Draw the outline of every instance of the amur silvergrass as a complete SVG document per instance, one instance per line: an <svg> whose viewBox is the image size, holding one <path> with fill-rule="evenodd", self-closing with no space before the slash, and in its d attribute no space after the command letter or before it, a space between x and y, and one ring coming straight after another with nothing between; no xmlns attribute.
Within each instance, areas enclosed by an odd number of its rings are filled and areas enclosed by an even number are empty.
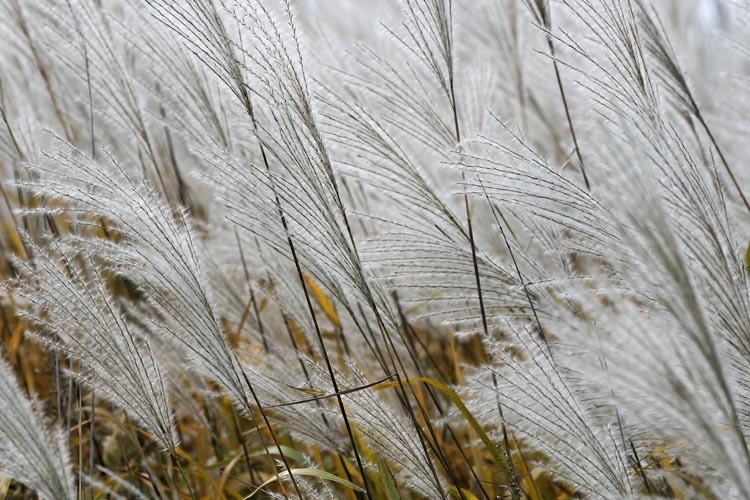
<svg viewBox="0 0 750 500"><path fill-rule="evenodd" d="M5 498L385 498L389 499L750 498L750 322L747 140L750 9L733 0L388 0L366 3L349 0L0 0L0 274L0 493Z"/></svg>

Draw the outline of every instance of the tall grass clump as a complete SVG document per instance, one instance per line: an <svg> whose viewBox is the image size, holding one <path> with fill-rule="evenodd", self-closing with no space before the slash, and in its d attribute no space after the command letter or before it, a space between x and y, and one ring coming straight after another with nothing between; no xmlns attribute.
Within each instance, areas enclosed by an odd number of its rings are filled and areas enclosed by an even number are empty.
<svg viewBox="0 0 750 500"><path fill-rule="evenodd" d="M5 498L386 498L391 499L750 498L750 226L747 95L750 10L732 0L384 0L379 2L282 0L0 0L0 354L0 494Z"/></svg>

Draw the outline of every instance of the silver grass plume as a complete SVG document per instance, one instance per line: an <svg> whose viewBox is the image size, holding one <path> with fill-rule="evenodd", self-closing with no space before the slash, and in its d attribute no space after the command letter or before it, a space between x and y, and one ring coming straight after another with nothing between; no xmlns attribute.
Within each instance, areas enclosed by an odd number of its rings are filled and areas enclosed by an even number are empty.
<svg viewBox="0 0 750 500"><path fill-rule="evenodd" d="M147 334L128 322L127 318L108 290L100 266L87 251L68 247L63 243L56 243L49 254L35 247L33 263L19 263L19 268L23 269L25 282L20 281L16 292L34 307L23 314L40 328L39 335L44 342L69 357L81 362L83 369L73 374L78 380L96 389L97 394L125 411L154 436L163 449L172 453L176 452L177 440L168 398L168 383L161 371L158 356L152 351Z"/></svg>
<svg viewBox="0 0 750 500"><path fill-rule="evenodd" d="M9 366L4 359L0 359L0 471L23 483L46 499L76 499L75 483L68 448L67 438L61 430L55 427L48 427L37 403L24 394Z"/></svg>
<svg viewBox="0 0 750 500"><path fill-rule="evenodd" d="M143 289L163 321L152 319L148 325L187 355L198 369L225 387L238 402L244 401L245 394L236 363L216 314L200 262L199 251L187 215L182 208L172 211L148 185L132 176L113 157L108 157L106 164L95 162L73 148L60 143L44 164L30 167L42 179L37 183L26 183L24 187L41 195L70 204L68 209L62 208L74 216L74 223L83 227L94 226L97 219L111 222L107 229L123 239L116 243L101 239L87 239L83 241L98 257L106 259L116 273L121 273Z"/></svg>

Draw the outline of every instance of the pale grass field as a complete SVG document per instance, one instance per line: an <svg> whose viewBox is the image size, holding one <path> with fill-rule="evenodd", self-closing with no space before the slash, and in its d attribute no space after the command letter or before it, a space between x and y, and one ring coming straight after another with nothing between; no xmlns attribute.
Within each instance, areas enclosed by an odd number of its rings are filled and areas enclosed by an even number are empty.
<svg viewBox="0 0 750 500"><path fill-rule="evenodd" d="M0 0L0 449L1 498L192 498L507 499L750 498L750 202L749 140L750 11L740 0L537 0Z"/></svg>

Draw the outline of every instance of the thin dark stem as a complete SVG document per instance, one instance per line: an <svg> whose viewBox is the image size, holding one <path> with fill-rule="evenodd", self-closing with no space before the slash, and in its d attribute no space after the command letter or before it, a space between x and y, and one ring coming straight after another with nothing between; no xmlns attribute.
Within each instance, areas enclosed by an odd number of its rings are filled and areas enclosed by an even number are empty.
<svg viewBox="0 0 750 500"><path fill-rule="evenodd" d="M344 390L331 394L326 394L305 399L287 402L266 407L266 409L271 409L291 406L313 402L316 402L340 396L354 393L374 387L387 381L395 377L395 375L390 375L392 376L385 377L379 380L363 385Z"/></svg>
<svg viewBox="0 0 750 500"><path fill-rule="evenodd" d="M750 213L750 203L747 199L736 177L716 139L695 102L691 94L688 94L692 106L695 111L694 114L705 131L717 152L721 161L724 166L726 171L730 178L738 193L740 198Z"/></svg>
<svg viewBox="0 0 750 500"><path fill-rule="evenodd" d="M83 394L82 388L79 384L77 388L77 426L78 448L78 487L79 495L83 497L84 470L83 466L84 462L83 455L83 408ZM83 372L83 367L81 367L81 372Z"/></svg>
<svg viewBox="0 0 750 500"><path fill-rule="evenodd" d="M67 400L66 419L66 423L65 427L66 431L66 436L70 437L72 422L72 412L73 410L72 405L74 394L74 387L73 372L74 368L73 359L70 357L68 365L69 370L68 383Z"/></svg>
<svg viewBox="0 0 750 500"><path fill-rule="evenodd" d="M367 498L372 498L364 468L347 414L335 375L317 319L317 318L304 277L291 237L288 231L286 220L282 212L282 217L284 228L286 232L300 284L303 289L308 309L311 316L324 360L336 397L353 450L363 481L365 487ZM278 209L281 211L280 204ZM277 203L279 203L278 196Z"/></svg>
<svg viewBox="0 0 750 500"><path fill-rule="evenodd" d="M247 88L242 87L243 104L252 122L253 130L257 137L263 162L269 177L274 195L277 208L299 279L314 326L328 372L333 386L334 392L339 393L338 384L335 375L318 322L297 254L277 190L270 167L265 148L259 135L259 128ZM367 497L372 498L369 487L366 474L342 398L338 394L337 399L346 429L363 481ZM288 465L287 469L299 494L296 482Z"/></svg>
<svg viewBox="0 0 750 500"><path fill-rule="evenodd" d="M525 280L516 261L515 256L509 241L506 235L502 224L501 224L493 205L490 202L490 206L493 207L492 212L502 237L505 243L521 285L523 289L530 307L541 338L547 347L550 357L552 353L546 336L543 329L535 306L532 299ZM476 177L488 201L489 203L489 196L480 178Z"/></svg>
<svg viewBox="0 0 750 500"><path fill-rule="evenodd" d="M584 166L584 162L571 116L569 107L560 72L555 53L555 47L553 38L551 34L547 32L547 41L549 48L555 74L557 83L564 109L571 137L573 141L576 155L579 162L579 166L587 191L591 189L590 183Z"/></svg>
<svg viewBox="0 0 750 500"><path fill-rule="evenodd" d="M412 360L421 378L427 376L417 358L416 348L410 341L413 339L422 349L435 370L439 375L443 382L447 383L448 379L436 361L427 348L425 344L418 336L408 321L399 301L397 292L393 290L393 296L401 322L403 331L410 335L407 343L407 347L414 347L409 349ZM445 428L455 443L460 455L469 469L471 475L485 498L489 500L489 496L471 463L465 453L463 447L450 424L446 424ZM443 417L445 413L439 400L430 386L428 385L426 389L437 410L439 415Z"/></svg>
<svg viewBox="0 0 750 500"><path fill-rule="evenodd" d="M90 402L91 408L90 413L90 424L89 447L90 445L89 454L89 477L92 478L94 477L96 449L95 442L95 424L96 402L95 391L92 383L90 398ZM94 487L92 483L90 487L91 498L94 499Z"/></svg>
<svg viewBox="0 0 750 500"><path fill-rule="evenodd" d="M248 470L248 474L252 477L253 475L253 471L249 456L249 452L244 438L242 429L241 425L241 421L236 411L233 410L233 417L235 425L236 433L237 438L242 448L245 463Z"/></svg>
<svg viewBox="0 0 750 500"><path fill-rule="evenodd" d="M637 452L632 440L630 440L630 446L633 454L634 460L634 466L638 471L641 476L644 485L649 495L649 496L653 496L654 492L650 481L645 473L644 469L641 465L640 459Z"/></svg>
<svg viewBox="0 0 750 500"><path fill-rule="evenodd" d="M251 282L248 268L240 238L237 230L235 227L235 236L239 251L244 273L250 296L250 302L252 305L256 319L258 329L265 352L269 352L269 345L265 335L265 331L263 323L257 303L253 287Z"/></svg>
<svg viewBox="0 0 750 500"><path fill-rule="evenodd" d="M476 286L480 308L484 336L487 341L491 340L483 297L475 243L468 195L464 192L464 198L468 227L469 238L471 246L472 260ZM508 480L510 480L512 486L513 500L516 500L516 490L513 486L516 474L515 470L515 466L511 458L509 445L506 438L505 445L506 449L505 451L509 474ZM499 395L498 383L496 374L492 368L490 370L498 412L502 423L503 431L505 430L505 420ZM493 354L488 350L487 355L490 366L494 365L493 358ZM495 213L493 208L493 214Z"/></svg>
<svg viewBox="0 0 750 500"><path fill-rule="evenodd" d="M54 361L55 383L56 392L57 408L57 421L61 423L62 421L62 412L63 396L61 392L61 384L60 354L57 348L54 353Z"/></svg>
<svg viewBox="0 0 750 500"><path fill-rule="evenodd" d="M477 292L484 335L486 339L490 339L488 324L482 291L478 263L469 199L465 189L463 195L468 233L472 257L472 264L474 273ZM451 64L451 70L449 74L449 89L450 93L449 98L451 105L455 136L456 146L460 153L461 147L461 134L455 90L455 80ZM496 377L493 371L492 376L495 389L495 394L498 408L501 414ZM458 488L461 498L464 498L462 491ZM462 180L466 179L462 171Z"/></svg>
<svg viewBox="0 0 750 500"><path fill-rule="evenodd" d="M180 462L180 458L175 453L173 456L178 469L182 478L183 482L187 488L190 496L192 500L197 500L197 498L190 483Z"/></svg>
<svg viewBox="0 0 750 500"><path fill-rule="evenodd" d="M281 457L284 466L293 484L294 489L299 497L303 498L296 480L294 476L290 465L286 456L282 451L278 439L265 410L258 397L246 373L237 360L240 371L247 386L259 411L275 445ZM249 402L246 398L243 390L243 397L245 405L248 410L252 415L252 408ZM269 459L271 458L270 453L268 453ZM268 451L267 446L265 451Z"/></svg>

